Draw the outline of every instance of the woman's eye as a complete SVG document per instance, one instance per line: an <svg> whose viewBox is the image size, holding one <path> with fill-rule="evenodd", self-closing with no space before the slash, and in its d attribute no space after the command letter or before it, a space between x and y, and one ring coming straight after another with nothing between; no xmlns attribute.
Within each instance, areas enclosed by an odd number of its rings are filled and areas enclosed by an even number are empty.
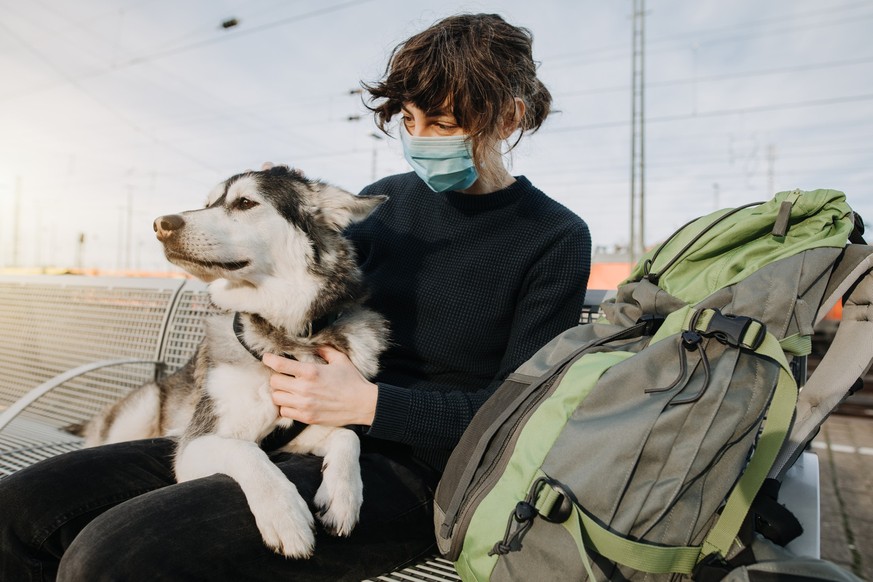
<svg viewBox="0 0 873 582"><path fill-rule="evenodd" d="M454 135L460 132L459 126L456 122L452 121L438 121L433 124L433 126L440 135Z"/></svg>
<svg viewBox="0 0 873 582"><path fill-rule="evenodd" d="M236 208L240 210L247 210L252 208L258 205L258 203L250 199L244 197L238 199L235 205Z"/></svg>

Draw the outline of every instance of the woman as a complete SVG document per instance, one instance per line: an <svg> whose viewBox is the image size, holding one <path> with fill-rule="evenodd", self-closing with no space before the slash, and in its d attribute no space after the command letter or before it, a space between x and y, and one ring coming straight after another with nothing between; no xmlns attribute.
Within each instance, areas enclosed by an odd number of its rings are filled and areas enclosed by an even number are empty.
<svg viewBox="0 0 873 582"><path fill-rule="evenodd" d="M367 382L340 351L324 348L325 364L307 364L267 354L263 361L274 370L271 382L279 414L307 423L363 425L361 463L365 497L358 526L347 539L318 530L314 558L288 561L265 548L238 485L223 474L175 485L172 473L172 440L160 439L100 447L56 457L0 481L0 577L4 580L109 580L254 579L359 580L402 565L434 551L431 502L434 488L451 451L477 409L508 374L556 334L577 323L589 272L590 239L585 222L532 186L525 177L513 177L502 164L506 140L537 130L548 114L551 96L536 76L529 32L493 15L460 15L443 20L396 47L382 81L367 86L377 123L385 132L396 118L405 155L415 172L382 179L363 192L390 196L368 220L350 229L371 294L370 304L390 320L393 345L384 355L376 382ZM279 452L271 457L310 502L320 481L320 459Z"/></svg>

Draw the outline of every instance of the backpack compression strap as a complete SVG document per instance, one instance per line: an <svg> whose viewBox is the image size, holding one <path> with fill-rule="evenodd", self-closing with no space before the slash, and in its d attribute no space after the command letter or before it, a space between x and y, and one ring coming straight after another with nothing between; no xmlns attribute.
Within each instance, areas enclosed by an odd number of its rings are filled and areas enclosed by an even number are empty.
<svg viewBox="0 0 873 582"><path fill-rule="evenodd" d="M699 562L708 556L727 557L752 503L781 447L790 428L797 399L797 389L787 361L777 340L769 332L760 337L755 328L742 332L743 344L759 343L754 351L779 363L780 371L777 383L757 445L744 472L729 496L721 515L701 546L658 546L644 542L631 540L611 531L589 515L577 504L572 505L572 519L563 520L563 525L574 539L584 565L593 581L593 576L587 558L586 547L612 561L649 573L676 573L691 574ZM563 501L564 496L553 487L542 487L535 504L540 515L547 516L554 511L556 504ZM695 320L711 320L712 314ZM697 324L697 329L706 324Z"/></svg>

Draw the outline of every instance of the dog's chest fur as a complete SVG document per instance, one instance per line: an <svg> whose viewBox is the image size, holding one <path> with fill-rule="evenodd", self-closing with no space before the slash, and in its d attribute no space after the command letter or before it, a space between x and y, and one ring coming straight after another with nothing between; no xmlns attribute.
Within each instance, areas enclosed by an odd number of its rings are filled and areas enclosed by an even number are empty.
<svg viewBox="0 0 873 582"><path fill-rule="evenodd" d="M233 315L223 314L210 317L206 322L206 340L199 355L198 368L204 370L202 392L211 404L196 422L209 432L216 430L223 434L231 434L236 438L257 441L261 440L277 426L288 426L293 422L288 419L277 418L277 409L272 400L269 382L272 371L241 345L233 330ZM295 358L304 361L314 361L313 346L298 345L294 342L277 342L281 337L276 335L272 338L253 332L249 324L245 334L260 353L269 352L283 354L292 351Z"/></svg>

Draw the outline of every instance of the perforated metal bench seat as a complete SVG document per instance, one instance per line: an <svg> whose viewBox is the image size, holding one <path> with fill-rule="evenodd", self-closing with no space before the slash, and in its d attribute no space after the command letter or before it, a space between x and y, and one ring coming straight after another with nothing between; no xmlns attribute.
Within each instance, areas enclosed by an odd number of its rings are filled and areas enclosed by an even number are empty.
<svg viewBox="0 0 873 582"><path fill-rule="evenodd" d="M434 556L412 566L373 578L370 578L362 582L407 582L411 581L420 582L440 582L457 581L462 580L454 568L452 562L438 556Z"/></svg>

